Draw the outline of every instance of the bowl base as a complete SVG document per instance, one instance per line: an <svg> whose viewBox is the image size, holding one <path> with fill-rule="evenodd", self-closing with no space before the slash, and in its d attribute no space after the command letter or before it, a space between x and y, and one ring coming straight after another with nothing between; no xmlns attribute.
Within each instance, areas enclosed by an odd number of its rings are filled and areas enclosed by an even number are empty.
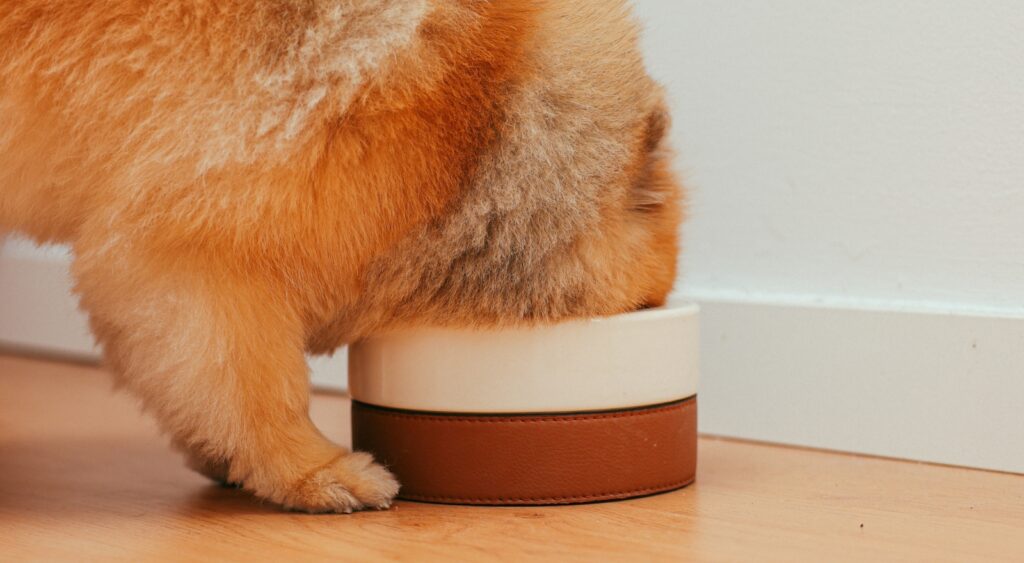
<svg viewBox="0 0 1024 563"><path fill-rule="evenodd" d="M697 436L696 401L696 396L658 405L583 413L497 414L435 413L385 408L354 401L352 405L353 448L371 453L394 473L402 484L400 499L451 504L495 505L535 505L583 503L637 497L676 489L691 483L695 476Z"/></svg>

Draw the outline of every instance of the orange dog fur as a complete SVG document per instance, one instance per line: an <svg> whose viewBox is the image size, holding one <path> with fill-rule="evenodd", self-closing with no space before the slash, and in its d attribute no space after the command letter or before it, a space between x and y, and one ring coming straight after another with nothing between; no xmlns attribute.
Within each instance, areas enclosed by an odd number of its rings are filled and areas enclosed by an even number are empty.
<svg viewBox="0 0 1024 563"><path fill-rule="evenodd" d="M184 0L109 0L0 0L0 213L0 229L73 246L76 290L117 380L141 398L194 468L216 480L241 484L260 497L293 509L328 513L389 506L399 484L366 454L348 452L324 438L309 421L305 352L323 353L366 335L410 325L506 326L618 313L662 302L674 282L681 195L662 138L668 124L661 91L643 70L633 21L621 0Z"/></svg>

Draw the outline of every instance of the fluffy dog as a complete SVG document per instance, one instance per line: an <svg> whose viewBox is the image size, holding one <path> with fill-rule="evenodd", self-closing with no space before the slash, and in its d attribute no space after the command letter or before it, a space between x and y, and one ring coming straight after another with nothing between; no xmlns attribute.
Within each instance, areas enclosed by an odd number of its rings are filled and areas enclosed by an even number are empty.
<svg viewBox="0 0 1024 563"><path fill-rule="evenodd" d="M0 0L0 229L73 246L75 288L117 381L143 400L195 469L218 481L239 483L258 496L286 507L318 513L388 507L399 485L366 454L352 453L326 440L309 421L306 352L323 353L360 337L409 325L508 326L610 314L662 303L675 278L681 190L669 171L662 139L668 121L661 91L644 71L631 15L619 0Z"/></svg>

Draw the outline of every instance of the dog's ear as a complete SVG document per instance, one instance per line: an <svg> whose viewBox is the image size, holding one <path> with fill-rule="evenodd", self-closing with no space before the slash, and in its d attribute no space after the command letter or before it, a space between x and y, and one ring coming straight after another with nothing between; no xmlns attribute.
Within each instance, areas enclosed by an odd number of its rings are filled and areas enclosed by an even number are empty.
<svg viewBox="0 0 1024 563"><path fill-rule="evenodd" d="M641 147L641 164L639 173L632 185L629 201L631 210L641 213L652 213L661 208L675 194L675 188L670 177L665 173L666 157L662 142L671 125L670 116L663 103L659 103L648 115L646 120Z"/></svg>

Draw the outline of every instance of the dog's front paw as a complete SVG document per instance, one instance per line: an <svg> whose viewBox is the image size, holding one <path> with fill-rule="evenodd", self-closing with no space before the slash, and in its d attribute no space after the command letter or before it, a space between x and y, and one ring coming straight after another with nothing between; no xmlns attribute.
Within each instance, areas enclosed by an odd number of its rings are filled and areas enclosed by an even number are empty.
<svg viewBox="0 0 1024 563"><path fill-rule="evenodd" d="M359 452L344 454L327 465L314 471L287 490L279 502L286 508L314 513L334 512L347 513L363 509L387 509L399 490L399 483L391 473L375 462L370 454Z"/></svg>

